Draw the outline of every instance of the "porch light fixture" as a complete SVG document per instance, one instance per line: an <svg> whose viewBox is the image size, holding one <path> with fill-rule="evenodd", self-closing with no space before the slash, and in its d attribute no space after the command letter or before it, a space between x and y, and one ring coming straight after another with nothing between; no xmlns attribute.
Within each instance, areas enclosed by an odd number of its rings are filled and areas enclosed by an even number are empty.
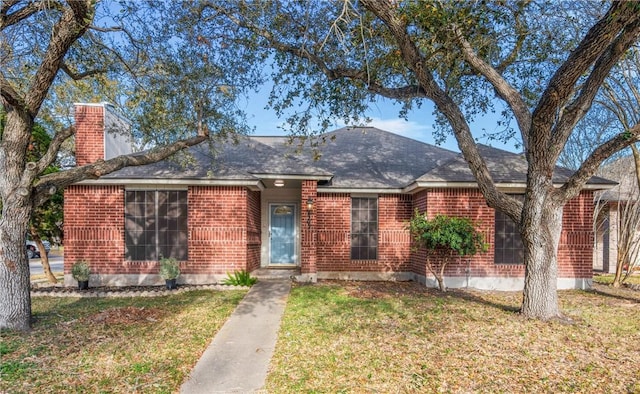
<svg viewBox="0 0 640 394"><path fill-rule="evenodd" d="M307 206L308 218L307 223L308 221L308 226L310 229L311 223L311 214L313 210L314 204L314 202L312 198L309 198L307 201Z"/></svg>
<svg viewBox="0 0 640 394"><path fill-rule="evenodd" d="M284 185L284 180L280 179L276 179L274 182L274 186L277 187L283 187Z"/></svg>

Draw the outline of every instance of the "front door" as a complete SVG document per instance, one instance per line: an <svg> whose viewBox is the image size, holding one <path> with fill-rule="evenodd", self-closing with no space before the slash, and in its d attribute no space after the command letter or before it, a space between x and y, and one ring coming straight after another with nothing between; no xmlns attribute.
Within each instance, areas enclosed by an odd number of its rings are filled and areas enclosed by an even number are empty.
<svg viewBox="0 0 640 394"><path fill-rule="evenodd" d="M270 227L269 231L270 237L270 265L297 265L296 242L296 204L270 204Z"/></svg>

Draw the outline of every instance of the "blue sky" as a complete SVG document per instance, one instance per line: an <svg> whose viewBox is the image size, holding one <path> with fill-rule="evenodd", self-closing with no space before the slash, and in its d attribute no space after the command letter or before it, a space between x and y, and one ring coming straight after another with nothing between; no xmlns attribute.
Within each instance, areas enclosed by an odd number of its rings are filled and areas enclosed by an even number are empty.
<svg viewBox="0 0 640 394"><path fill-rule="evenodd" d="M398 117L400 107L389 100L380 98L377 103L371 105L367 114L372 121L369 125L413 139L435 145L434 139L432 134L434 121L432 106L429 102L418 109L413 109L408 116L408 120ZM279 126L283 124L283 120L277 118L273 111L265 109L268 99L269 87L265 87L259 92L252 95L245 104L247 108L242 108L247 111L249 124L255 127L255 135L287 135ZM497 130L496 116L488 116L471 123L472 132L479 142L510 151L519 153L521 151L512 144L503 144L498 141L487 141L481 138L484 133L483 128L492 133ZM444 148L459 152L454 136L450 136L440 146ZM336 128L344 126L340 123Z"/></svg>

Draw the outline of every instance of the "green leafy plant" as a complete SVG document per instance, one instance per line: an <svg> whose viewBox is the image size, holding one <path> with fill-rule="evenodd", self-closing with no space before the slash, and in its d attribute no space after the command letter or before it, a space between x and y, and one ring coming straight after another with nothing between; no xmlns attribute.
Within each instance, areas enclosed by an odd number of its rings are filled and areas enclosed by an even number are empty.
<svg viewBox="0 0 640 394"><path fill-rule="evenodd" d="M88 281L91 273L90 267L88 263L84 261L78 261L73 264L71 272L73 278L79 282Z"/></svg>
<svg viewBox="0 0 640 394"><path fill-rule="evenodd" d="M418 249L423 248L427 250L426 264L430 272L435 276L441 291L446 291L444 280L444 273L446 265L456 257L474 255L480 252L485 252L488 248L481 233L476 230L472 221L468 218L452 217L444 215L437 215L432 219L428 219L425 214L420 214L417 209L408 225L414 242L414 248Z"/></svg>
<svg viewBox="0 0 640 394"><path fill-rule="evenodd" d="M180 270L178 261L174 258L161 258L160 261L159 275L166 280L176 279L180 275L181 271Z"/></svg>
<svg viewBox="0 0 640 394"><path fill-rule="evenodd" d="M253 285L257 282L257 278L251 277L250 273L244 270L239 271L235 271L233 274L229 273L227 275L228 277L222 283L226 285L243 286L247 286L249 287Z"/></svg>

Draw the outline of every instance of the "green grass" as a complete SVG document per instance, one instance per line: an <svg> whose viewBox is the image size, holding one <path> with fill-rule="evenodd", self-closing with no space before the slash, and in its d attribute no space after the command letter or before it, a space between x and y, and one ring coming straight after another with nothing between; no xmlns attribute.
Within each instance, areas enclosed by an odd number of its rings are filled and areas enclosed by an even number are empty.
<svg viewBox="0 0 640 394"><path fill-rule="evenodd" d="M80 392L141 393L167 393L176 392L211 340L247 291L193 291L175 295L153 298L70 298L36 297L31 300L35 322L32 332L27 334L3 331L0 343L0 392L23 393L76 393Z"/></svg>
<svg viewBox="0 0 640 394"><path fill-rule="evenodd" d="M607 285L612 283L614 278L614 274L601 274L599 275L594 275L594 282ZM626 279L624 283L631 284L640 285L640 273L635 273Z"/></svg>
<svg viewBox="0 0 640 394"><path fill-rule="evenodd" d="M381 283L323 282L315 286L295 286L289 298L267 384L267 392L357 393L364 392L406 393L417 392L480 392L503 393L540 392L617 392L640 393L640 318L640 292L596 286L596 291L560 291L561 306L566 316L573 320L571 324L561 321L542 322L523 318L517 313L521 300L521 293L465 291L452 291L442 294L413 283Z"/></svg>

